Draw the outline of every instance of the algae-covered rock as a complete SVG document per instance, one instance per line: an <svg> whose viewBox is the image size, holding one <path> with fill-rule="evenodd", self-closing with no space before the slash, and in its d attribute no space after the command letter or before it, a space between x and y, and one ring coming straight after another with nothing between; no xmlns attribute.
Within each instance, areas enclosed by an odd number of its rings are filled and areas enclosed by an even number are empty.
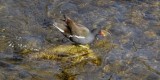
<svg viewBox="0 0 160 80"><path fill-rule="evenodd" d="M98 65L102 62L99 61L101 61L97 55L90 49L85 47L74 45L62 45L58 46L52 47L41 52L40 52L33 54L30 55L32 59L42 59L51 60L55 60L63 62L68 62L74 64L80 63L87 60L87 61L91 61L94 64Z"/></svg>

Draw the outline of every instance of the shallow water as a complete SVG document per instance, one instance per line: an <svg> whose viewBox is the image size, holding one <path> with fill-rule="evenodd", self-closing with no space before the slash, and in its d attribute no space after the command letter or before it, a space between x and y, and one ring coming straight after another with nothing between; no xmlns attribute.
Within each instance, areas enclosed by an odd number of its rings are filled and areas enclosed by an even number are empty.
<svg viewBox="0 0 160 80"><path fill-rule="evenodd" d="M120 1L112 0L59 0L0 0L0 64L0 80L38 80L103 80L160 80L160 0L124 0ZM70 17L75 21L84 25L91 29L98 27L102 27L108 31L107 36L104 38L100 37L100 39L90 45L89 51L86 50L86 52L77 50L79 54L66 54L65 50L62 52L57 53L48 51L56 48L61 45L70 46L74 44L68 40L55 28L51 25L54 23L62 24L63 23L59 20L63 18L63 13ZM59 47L63 49L68 49L67 47L65 48ZM45 56L38 57L43 54ZM82 53L88 53L87 55ZM77 49L77 47L72 50ZM53 55L50 57L51 53Z"/></svg>

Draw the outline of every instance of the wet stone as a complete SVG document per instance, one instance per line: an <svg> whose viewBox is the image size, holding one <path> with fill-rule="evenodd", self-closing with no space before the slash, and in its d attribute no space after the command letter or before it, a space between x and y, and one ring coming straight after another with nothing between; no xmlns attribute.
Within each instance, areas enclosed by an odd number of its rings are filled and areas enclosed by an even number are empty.
<svg viewBox="0 0 160 80"><path fill-rule="evenodd" d="M159 10L159 0L93 0L0 0L0 80L65 80L160 80L160 43ZM56 29L52 24L57 23L59 27L62 27L66 28L64 22L60 20L63 19L63 13L71 18L76 22L84 25L91 30L98 27L102 27L106 32L106 37L102 37L101 35L98 35L96 40L92 44L86 45L81 46L73 44L65 38L61 32Z"/></svg>
<svg viewBox="0 0 160 80"><path fill-rule="evenodd" d="M19 77L23 79L23 78L27 78L32 76L26 71L22 71L20 72L19 73Z"/></svg>
<svg viewBox="0 0 160 80"><path fill-rule="evenodd" d="M151 73L153 74L151 74L146 77L146 80L159 80L160 78L157 74Z"/></svg>

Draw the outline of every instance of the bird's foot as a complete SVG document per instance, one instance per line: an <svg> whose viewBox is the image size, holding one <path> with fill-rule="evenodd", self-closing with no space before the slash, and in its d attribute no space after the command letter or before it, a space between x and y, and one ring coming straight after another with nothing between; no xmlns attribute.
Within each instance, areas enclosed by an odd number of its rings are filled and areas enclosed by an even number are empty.
<svg viewBox="0 0 160 80"><path fill-rule="evenodd" d="M88 44L84 45L79 45L80 47L88 49L90 48Z"/></svg>

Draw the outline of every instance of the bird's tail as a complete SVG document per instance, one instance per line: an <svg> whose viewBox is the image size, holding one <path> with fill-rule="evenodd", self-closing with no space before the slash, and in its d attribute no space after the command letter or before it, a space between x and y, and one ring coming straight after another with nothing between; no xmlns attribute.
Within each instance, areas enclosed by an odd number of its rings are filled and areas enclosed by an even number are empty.
<svg viewBox="0 0 160 80"><path fill-rule="evenodd" d="M68 22L66 21L71 19L65 15L64 13L63 16L64 19L59 19L65 22Z"/></svg>

